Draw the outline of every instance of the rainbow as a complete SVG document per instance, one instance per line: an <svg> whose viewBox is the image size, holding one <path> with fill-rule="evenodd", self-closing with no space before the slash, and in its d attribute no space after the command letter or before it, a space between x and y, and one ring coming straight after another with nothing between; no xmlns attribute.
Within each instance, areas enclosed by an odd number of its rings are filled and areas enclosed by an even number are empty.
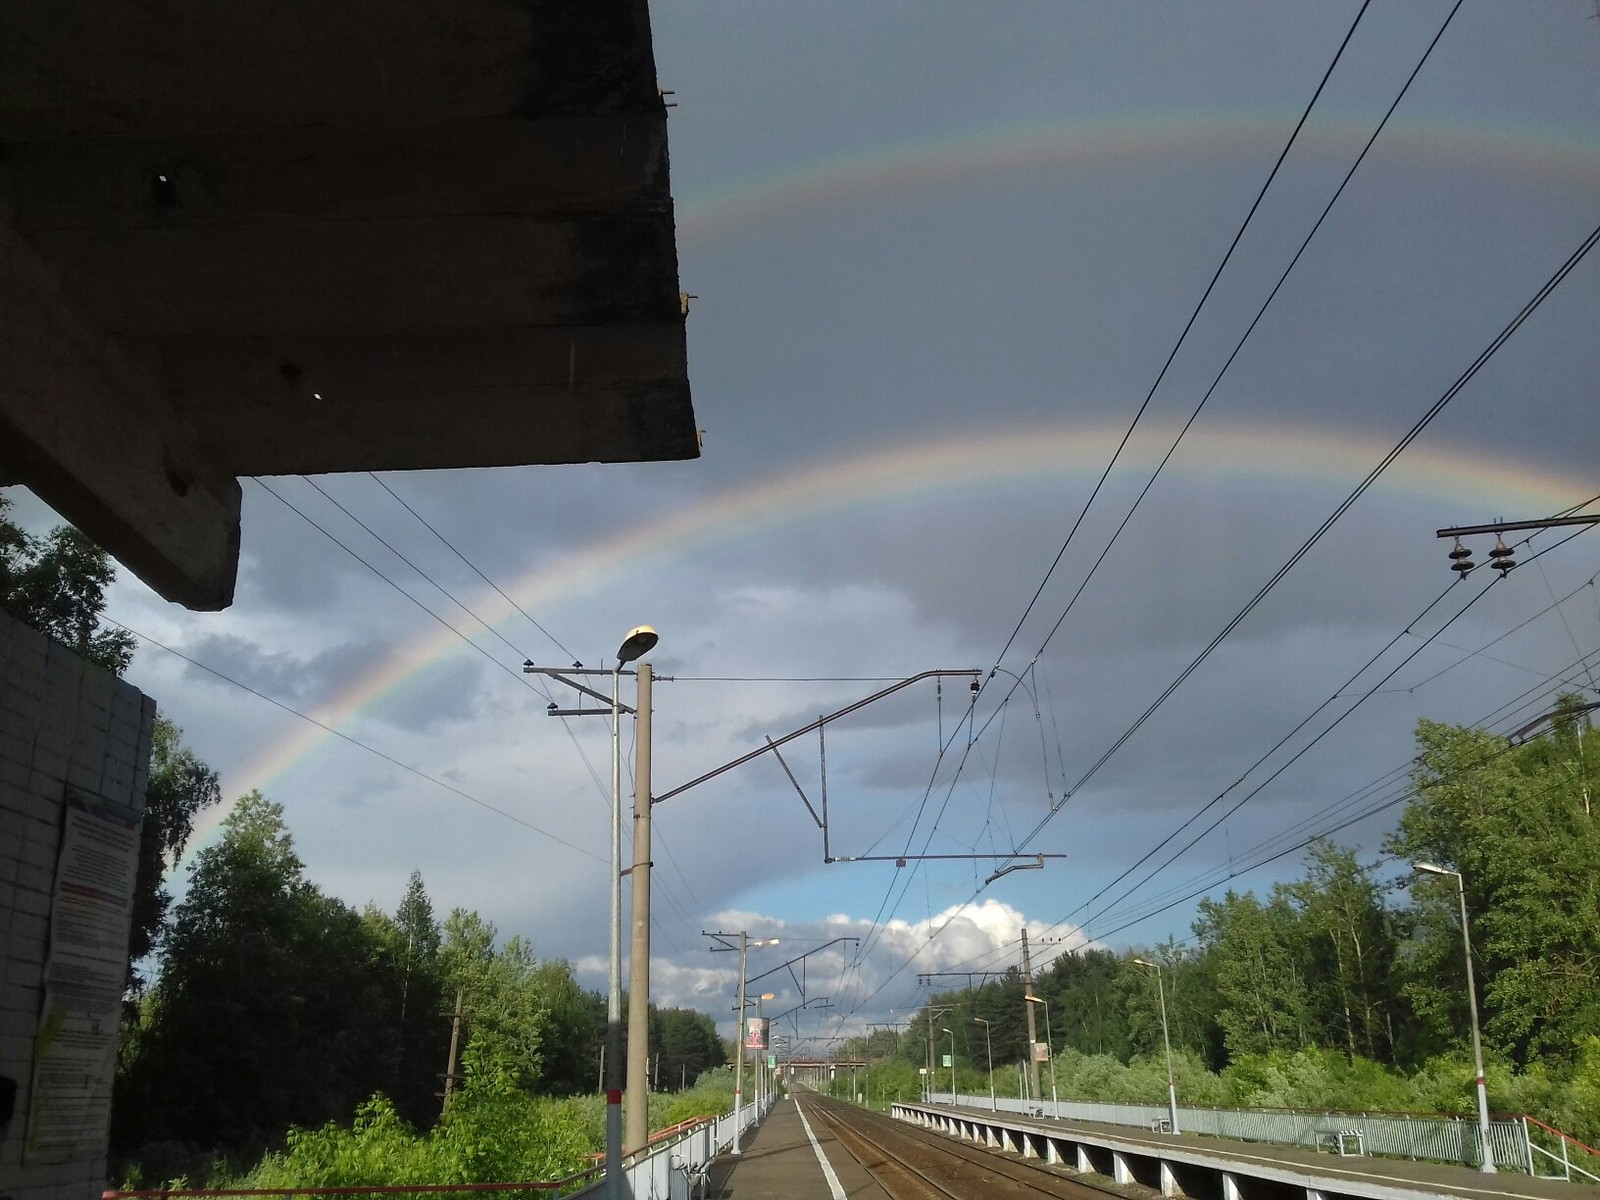
<svg viewBox="0 0 1600 1200"><path fill-rule="evenodd" d="M892 446L731 487L530 571L505 588L523 610L547 609L560 598L603 583L623 570L859 506L888 503L934 490L983 489L1093 477L1110 457L1121 428L1061 426L1003 431L977 430L918 444ZM1261 153L1276 146L1290 127L1281 115L1221 110L1202 114L1104 114L1064 123L980 130L892 147L868 147L846 157L738 180L678 206L678 239L690 244L799 212L885 193L1006 173L1168 157ZM1472 128L1399 121L1386 128L1370 170L1386 160L1524 179L1537 176L1600 194L1600 140L1592 129ZM1348 485L1365 473L1389 447L1336 430L1253 424L1249 428L1214 425L1191 432L1171 471L1208 477ZM1451 516L1467 517L1461 480L1471 480L1472 502L1506 512L1546 513L1567 507L1586 495L1586 481L1549 474L1535 464L1487 463L1481 454L1415 446L1387 476L1380 490L1451 501ZM454 651L458 638L437 626L320 707L316 717L336 729L383 704L398 688ZM224 793L233 796L279 784L332 736L308 723L227 773ZM1355 153L1376 118L1336 114L1308 125L1299 148L1312 155ZM504 597L487 591L472 607L497 628L519 615ZM201 815L186 858L213 838L227 807ZM1153 468L1156 456L1135 451L1122 460L1128 470ZM1150 430L1140 443L1160 439Z"/></svg>
<svg viewBox="0 0 1600 1200"><path fill-rule="evenodd" d="M1092 167L1123 161L1213 159L1221 155L1275 154L1292 125L1283 116L1220 109L1209 113L1104 115L1063 124L978 130L940 140L862 149L850 155L737 180L703 195L686 197L679 209L678 240L691 244L793 214L885 194L1017 172ZM1398 117L1385 129L1362 171L1370 172L1390 161L1524 181L1533 178L1566 183L1586 192L1600 193L1600 137L1592 126L1555 131L1540 127L1465 128L1438 122L1408 122ZM1336 115L1311 121L1297 142L1296 153L1351 161L1369 135L1378 115Z"/></svg>
<svg viewBox="0 0 1600 1200"><path fill-rule="evenodd" d="M562 598L662 559L678 559L719 544L747 540L786 526L819 520L837 512L943 492L1090 480L1104 468L1124 428L1108 424L1095 428L1061 425L993 433L975 431L920 443L890 446L849 458L803 466L785 475L734 486L641 523L631 521L624 532L531 570L504 588L521 609L537 613ZM1174 475L1230 482L1347 487L1362 476L1390 447L1381 439L1303 425L1247 425L1194 428L1168 470ZM1595 481L1551 472L1536 464L1489 460L1477 450L1415 446L1385 475L1375 491L1447 503L1450 517L1466 519L1491 507L1496 511L1545 515L1573 505L1591 493ZM461 648L456 634L437 626L324 704L315 715L336 729L363 713L376 710L405 683ZM235 797L255 788L268 792L332 737L308 723L227 774L224 793ZM1118 471L1149 472L1173 433L1150 428L1125 454ZM499 628L520 616L509 600L487 589L471 605L486 622ZM207 842L226 814L212 809L198 822L190 853Z"/></svg>

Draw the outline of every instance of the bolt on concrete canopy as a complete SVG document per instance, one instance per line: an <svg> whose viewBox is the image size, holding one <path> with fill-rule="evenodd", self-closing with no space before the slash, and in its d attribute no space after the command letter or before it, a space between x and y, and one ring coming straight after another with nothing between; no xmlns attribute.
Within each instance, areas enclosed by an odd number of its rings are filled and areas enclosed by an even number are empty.
<svg viewBox="0 0 1600 1200"><path fill-rule="evenodd" d="M17 0L8 6L0 75L0 482L24 482L164 596L200 610L231 603L239 544L240 475L683 459L697 456L667 165L666 110L657 86L645 0L574 4L563 0L120 0Z"/></svg>

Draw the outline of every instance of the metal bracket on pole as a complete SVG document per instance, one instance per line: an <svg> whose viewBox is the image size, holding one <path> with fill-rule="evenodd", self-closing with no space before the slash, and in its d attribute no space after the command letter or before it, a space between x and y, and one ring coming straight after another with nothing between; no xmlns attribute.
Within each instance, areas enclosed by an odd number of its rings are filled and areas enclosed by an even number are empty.
<svg viewBox="0 0 1600 1200"><path fill-rule="evenodd" d="M607 706L603 709L560 709L552 707L546 711L552 716L563 716L612 715L612 697L577 681L572 675L595 676L600 675L611 677L615 672L597 669L537 667L530 659L523 663L523 673L544 675L558 680L583 694L601 701ZM636 713L635 708L619 702L616 709L621 713L632 715ZM614 674L634 676L637 672L622 670Z"/></svg>

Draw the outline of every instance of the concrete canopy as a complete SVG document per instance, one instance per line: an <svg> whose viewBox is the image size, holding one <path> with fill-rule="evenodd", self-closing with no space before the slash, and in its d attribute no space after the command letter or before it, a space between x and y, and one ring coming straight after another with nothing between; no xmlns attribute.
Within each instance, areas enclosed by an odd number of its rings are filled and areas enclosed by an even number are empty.
<svg viewBox="0 0 1600 1200"><path fill-rule="evenodd" d="M0 64L0 482L24 482L163 595L197 610L230 604L239 551L239 475L695 458L699 450L689 391L667 162L666 110L657 88L645 0L576 4L559 0L233 0L221 5L201 0L21 0L8 6Z"/></svg>

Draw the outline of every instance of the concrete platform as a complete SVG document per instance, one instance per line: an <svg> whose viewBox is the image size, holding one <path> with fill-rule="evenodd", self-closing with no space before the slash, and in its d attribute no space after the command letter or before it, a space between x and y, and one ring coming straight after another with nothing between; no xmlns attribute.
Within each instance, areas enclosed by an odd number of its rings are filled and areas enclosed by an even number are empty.
<svg viewBox="0 0 1600 1200"><path fill-rule="evenodd" d="M987 1141L985 1130L1005 1128L1036 1133L1061 1142L1054 1150L1064 1150L1066 1141L1114 1150L1136 1171L1138 1158L1165 1163L1180 1191L1192 1196L1206 1196L1209 1179L1184 1171L1185 1166L1224 1173L1229 1177L1215 1193L1223 1200L1231 1200L1230 1192L1248 1196L1251 1180L1306 1187L1307 1194L1376 1197L1392 1200L1419 1196L1453 1196L1498 1200L1598 1200L1600 1186L1540 1178L1509 1171L1486 1174L1467 1167L1394 1158L1343 1156L1266 1143L1237 1141L1189 1134L1158 1134L1124 1126L1072 1120L1057 1120L967 1107L903 1105L901 1109L923 1113L937 1127L953 1119L971 1123L962 1136ZM1171 1193L1162 1173L1144 1181ZM1041 1152L1036 1142L1027 1151L1046 1158L1053 1150L1047 1143Z"/></svg>
<svg viewBox="0 0 1600 1200"><path fill-rule="evenodd" d="M740 1156L722 1155L710 1166L711 1196L717 1200L862 1200L888 1200L887 1194L815 1118L805 1111L806 1099L792 1096L778 1102L762 1124L747 1141Z"/></svg>

